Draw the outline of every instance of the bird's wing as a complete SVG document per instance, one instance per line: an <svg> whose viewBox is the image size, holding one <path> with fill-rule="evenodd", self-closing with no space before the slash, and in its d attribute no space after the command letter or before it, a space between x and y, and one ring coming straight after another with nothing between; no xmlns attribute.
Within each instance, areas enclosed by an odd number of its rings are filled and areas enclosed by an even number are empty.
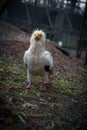
<svg viewBox="0 0 87 130"><path fill-rule="evenodd" d="M41 58L42 60L44 65L46 65L50 67L51 70L53 67L53 58L50 52L48 51L44 51L43 53L42 51Z"/></svg>

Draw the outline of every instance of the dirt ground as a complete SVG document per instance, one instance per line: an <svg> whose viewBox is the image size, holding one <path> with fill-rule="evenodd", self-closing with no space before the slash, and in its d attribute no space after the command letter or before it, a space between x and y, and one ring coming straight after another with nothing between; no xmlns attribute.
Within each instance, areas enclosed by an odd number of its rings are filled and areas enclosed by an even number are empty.
<svg viewBox="0 0 87 130"><path fill-rule="evenodd" d="M14 129L21 130L86 130L87 128L87 66L84 66L84 62L79 59L64 54L55 43L49 40L46 41L46 49L50 51L52 54L54 61L54 73L53 75L49 77L49 81L46 84L47 88L47 92L42 92L39 90L41 78L39 77L34 77L33 79L33 83L31 91L25 88L26 78L26 69L23 63L23 57L25 50L27 50L29 46L29 40L30 36L29 34L22 31L12 25L2 21L0 21L0 129L3 130L16 130Z"/></svg>

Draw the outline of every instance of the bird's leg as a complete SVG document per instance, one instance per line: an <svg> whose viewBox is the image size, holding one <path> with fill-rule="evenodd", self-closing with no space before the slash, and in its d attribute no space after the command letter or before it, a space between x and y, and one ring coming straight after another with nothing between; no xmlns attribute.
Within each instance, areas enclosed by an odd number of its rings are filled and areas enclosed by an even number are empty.
<svg viewBox="0 0 87 130"><path fill-rule="evenodd" d="M31 88L31 82L29 81L27 82L25 87L27 88Z"/></svg>
<svg viewBox="0 0 87 130"><path fill-rule="evenodd" d="M31 75L29 73L29 69L27 67L27 79L26 88L31 88Z"/></svg>
<svg viewBox="0 0 87 130"><path fill-rule="evenodd" d="M45 80L46 82L48 78L48 74L49 73L45 72L42 78L42 84L40 88L41 91L46 91L46 89Z"/></svg>
<svg viewBox="0 0 87 130"><path fill-rule="evenodd" d="M40 87L40 91L46 91L46 87L43 81L42 84Z"/></svg>

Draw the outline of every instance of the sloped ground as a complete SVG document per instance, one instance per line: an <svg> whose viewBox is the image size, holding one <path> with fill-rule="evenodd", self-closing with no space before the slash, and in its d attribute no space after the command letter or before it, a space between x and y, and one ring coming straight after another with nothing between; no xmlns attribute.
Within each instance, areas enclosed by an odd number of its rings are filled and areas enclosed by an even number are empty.
<svg viewBox="0 0 87 130"><path fill-rule="evenodd" d="M48 83L46 84L47 88L47 92L40 92L39 88L40 86L40 78L38 77L34 77L33 80L33 85L31 90L29 90L25 89L26 77L26 69L23 64L23 56L24 52L29 46L29 34L26 33L11 25L4 22L0 22L0 129L3 130L16 130L14 129L23 130L77 130L86 130L87 128L87 74L87 70L86 66L83 65L83 62L75 58L70 57L63 54L56 46L52 41L47 40L46 45L47 50L48 50L52 53L54 60L54 73L50 78Z"/></svg>

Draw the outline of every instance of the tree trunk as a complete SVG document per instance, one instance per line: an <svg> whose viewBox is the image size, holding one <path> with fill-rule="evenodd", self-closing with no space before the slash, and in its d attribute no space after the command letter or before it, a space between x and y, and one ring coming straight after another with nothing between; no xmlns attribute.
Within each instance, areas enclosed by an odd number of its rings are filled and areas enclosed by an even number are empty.
<svg viewBox="0 0 87 130"><path fill-rule="evenodd" d="M79 39L77 45L77 57L80 58L81 54L82 47L81 44L84 31L86 20L87 15L86 17L87 7L87 2L85 6L84 14L81 26L80 30Z"/></svg>
<svg viewBox="0 0 87 130"><path fill-rule="evenodd" d="M37 6L37 0L35 0L35 6Z"/></svg>
<svg viewBox="0 0 87 130"><path fill-rule="evenodd" d="M3 0L2 4L0 6L0 17L10 2L13 2L17 0Z"/></svg>
<svg viewBox="0 0 87 130"><path fill-rule="evenodd" d="M86 50L86 54L85 61L85 65L87 65L87 48Z"/></svg>

